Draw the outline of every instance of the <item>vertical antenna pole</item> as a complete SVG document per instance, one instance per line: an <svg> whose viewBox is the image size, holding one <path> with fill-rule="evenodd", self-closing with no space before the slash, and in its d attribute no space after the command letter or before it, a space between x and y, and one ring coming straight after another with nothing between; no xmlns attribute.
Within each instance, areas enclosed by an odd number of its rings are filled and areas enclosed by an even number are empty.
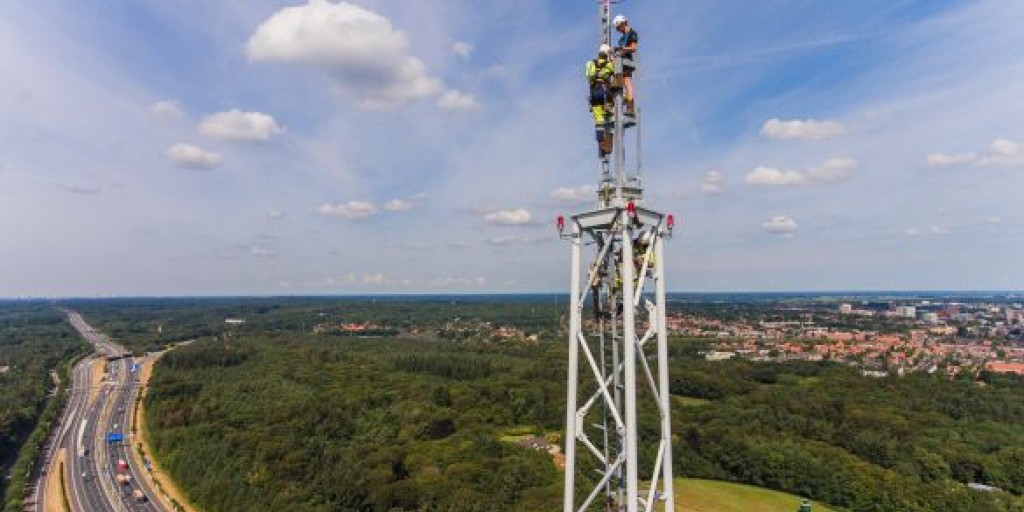
<svg viewBox="0 0 1024 512"><path fill-rule="evenodd" d="M661 434L663 445L662 467L663 487L665 494L665 511L675 511L674 498L674 487L672 462L671 409L671 400L669 378L669 367L666 303L666 287L664 261L664 229L660 226L656 230L655 245L655 257L656 301L658 352L659 392L661 407ZM655 472L659 469L654 467Z"/></svg>
<svg viewBox="0 0 1024 512"><path fill-rule="evenodd" d="M632 218L627 215L621 230L622 260L621 274L622 278L623 338L625 413L625 431L624 448L626 455L626 512L637 512L638 500L637 421L636 398L636 358L637 354L636 341L635 307L631 299L634 293L634 258L631 231Z"/></svg>
<svg viewBox="0 0 1024 512"><path fill-rule="evenodd" d="M564 434L564 438L566 465L565 464L564 512L575 512L574 494L575 490L575 467L577 399L578 363L578 337L581 327L580 286L580 271L582 239L578 222L573 221L572 234L570 293L570 321L568 341L569 358L567 384L566 421L566 430Z"/></svg>

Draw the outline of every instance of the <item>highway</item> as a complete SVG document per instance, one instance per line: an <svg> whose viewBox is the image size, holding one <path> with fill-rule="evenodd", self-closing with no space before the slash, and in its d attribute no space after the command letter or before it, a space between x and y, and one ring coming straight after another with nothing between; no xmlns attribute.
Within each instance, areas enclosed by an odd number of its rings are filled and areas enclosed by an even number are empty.
<svg viewBox="0 0 1024 512"><path fill-rule="evenodd" d="M162 512L166 510L155 497L154 491L142 476L145 471L130 454L133 438L130 429L138 390L138 376L133 370L134 360L127 351L104 334L94 329L76 312L66 311L68 321L94 347L94 354L82 360L73 368L68 402L56 432L44 451L44 468L59 470L54 465L59 448L64 448L68 503L73 512ZM47 496L45 481L36 483L34 505L40 512L47 500L61 500L62 496ZM100 382L93 382L92 365L105 362L107 369ZM122 434L125 440L118 442L107 442L107 434ZM125 485L116 481L120 473L131 478ZM139 489L146 498L140 502L132 494ZM98 386L95 399L90 401L90 390ZM119 472L119 461L127 461L127 468Z"/></svg>

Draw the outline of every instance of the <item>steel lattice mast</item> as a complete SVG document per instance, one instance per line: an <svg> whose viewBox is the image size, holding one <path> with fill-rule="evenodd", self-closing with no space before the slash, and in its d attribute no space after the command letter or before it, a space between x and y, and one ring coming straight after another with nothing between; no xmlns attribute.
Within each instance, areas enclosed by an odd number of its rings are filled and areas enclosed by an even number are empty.
<svg viewBox="0 0 1024 512"><path fill-rule="evenodd" d="M640 112L638 107L634 118L624 118L622 92L614 93L613 158L602 160L595 209L571 216L568 234L564 219L559 217L558 228L571 243L570 314L565 443L565 475L564 512L595 510L635 512L660 510L674 511L669 382L665 297L664 242L672 234L673 217L644 207L640 165ZM659 413L659 439L638 439L638 399L649 400ZM611 0L599 0L600 43L611 43ZM640 444L656 444L654 460L639 461ZM589 265L583 266L585 244L596 251ZM615 59L616 76L621 76L624 59ZM628 139L636 150L630 157L624 149ZM585 312L588 297L593 310Z"/></svg>

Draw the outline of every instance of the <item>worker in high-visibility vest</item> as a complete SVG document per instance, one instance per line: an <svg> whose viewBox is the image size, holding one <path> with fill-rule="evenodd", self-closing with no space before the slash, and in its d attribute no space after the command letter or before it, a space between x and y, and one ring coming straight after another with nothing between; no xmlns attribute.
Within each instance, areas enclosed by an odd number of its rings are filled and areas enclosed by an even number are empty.
<svg viewBox="0 0 1024 512"><path fill-rule="evenodd" d="M626 16L619 14L613 19L613 24L616 29L621 35L615 50L615 55L623 60L623 83L625 90L625 114L631 116L635 115L635 109L634 105L635 93L632 75L635 70L635 65L634 61L638 46L639 37L637 33L630 25Z"/></svg>
<svg viewBox="0 0 1024 512"><path fill-rule="evenodd" d="M614 65L611 59L611 49L609 45L602 44L595 59L588 61L586 68L586 74L590 88L589 99L590 108L594 118L595 126L595 135L598 143L599 157L605 159L611 154L613 147L612 130L613 114L613 98L611 82L614 76Z"/></svg>
<svg viewBox="0 0 1024 512"><path fill-rule="evenodd" d="M635 238L633 246L635 271L635 275L638 281L644 277L640 275L642 270L644 260L654 240L654 231L644 231ZM647 272L653 276L653 269L656 263L656 258L652 251L648 263Z"/></svg>

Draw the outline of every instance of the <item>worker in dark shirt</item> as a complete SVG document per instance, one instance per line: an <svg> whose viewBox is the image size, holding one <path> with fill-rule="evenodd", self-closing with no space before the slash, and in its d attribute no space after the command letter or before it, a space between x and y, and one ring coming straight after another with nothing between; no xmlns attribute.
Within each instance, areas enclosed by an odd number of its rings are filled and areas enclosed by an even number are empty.
<svg viewBox="0 0 1024 512"><path fill-rule="evenodd" d="M627 17L621 14L614 17L613 24L616 29L621 35L615 51L616 55L623 60L623 83L625 91L626 114L631 116L635 115L634 102L634 88L632 78L632 74L635 69L634 59L638 46L638 33L630 26Z"/></svg>

